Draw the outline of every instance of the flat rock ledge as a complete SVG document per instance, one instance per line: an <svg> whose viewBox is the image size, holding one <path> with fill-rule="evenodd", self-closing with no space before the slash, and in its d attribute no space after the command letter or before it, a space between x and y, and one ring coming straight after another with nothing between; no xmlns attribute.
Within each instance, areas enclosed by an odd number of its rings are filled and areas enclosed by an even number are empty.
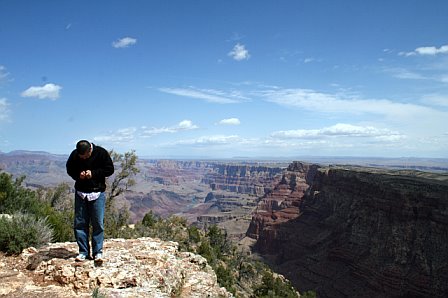
<svg viewBox="0 0 448 298"><path fill-rule="evenodd" d="M53 243L39 249L31 248L25 249L13 265L5 256L0 261L0 297L91 297L95 289L108 298L113 297L234 297L226 289L218 285L216 274L202 256L187 252L179 252L177 242L162 241L154 238L140 238L136 239L110 239L105 241L104 246L105 261L102 265L95 264L91 259L84 262L74 262L78 249L76 243Z"/></svg>

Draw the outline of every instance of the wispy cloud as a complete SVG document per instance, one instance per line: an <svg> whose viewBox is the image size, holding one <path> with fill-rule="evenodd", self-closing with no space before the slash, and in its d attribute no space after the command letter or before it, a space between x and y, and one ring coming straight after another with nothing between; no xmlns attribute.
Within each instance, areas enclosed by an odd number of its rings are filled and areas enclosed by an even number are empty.
<svg viewBox="0 0 448 298"><path fill-rule="evenodd" d="M221 145L225 145L238 143L242 141L243 139L237 135L213 135L211 136L202 136L197 138L184 140L180 140L172 143L169 145L190 145L198 146Z"/></svg>
<svg viewBox="0 0 448 298"><path fill-rule="evenodd" d="M9 108L9 104L6 98L0 98L0 121L7 121L9 118L9 112L10 114Z"/></svg>
<svg viewBox="0 0 448 298"><path fill-rule="evenodd" d="M429 78L422 75L422 74L411 71L407 69L401 68L386 68L383 70L387 73L391 74L393 77L401 79L424 80L427 79L429 79Z"/></svg>
<svg viewBox="0 0 448 298"><path fill-rule="evenodd" d="M207 152L204 150L217 150L228 156L234 156L246 153L251 154L272 154L272 149L279 153L291 153L291 151L312 154L318 152L324 152L331 153L333 149L355 148L369 151L373 150L380 151L386 148L393 148L407 139L407 136L386 129L382 129L366 126L358 126L347 124L338 124L333 126L320 129L281 131L274 132L269 136L258 138L245 138L238 135L211 135L188 139L184 139L162 144L158 147L173 148L187 148L193 152Z"/></svg>
<svg viewBox="0 0 448 298"><path fill-rule="evenodd" d="M184 120L173 126L165 127L153 127L149 128L145 126L139 128L133 127L123 128L113 132L107 133L109 134L94 137L94 140L98 142L110 143L119 144L127 142L131 142L137 139L143 138L147 138L155 135L167 133L175 133L183 131L192 130L199 128L198 126L194 124L191 120Z"/></svg>
<svg viewBox="0 0 448 298"><path fill-rule="evenodd" d="M160 88L159 91L170 94L186 97L199 99L204 100L211 103L226 104L237 103L250 100L239 92L227 92L211 89L196 89L191 87L189 88Z"/></svg>
<svg viewBox="0 0 448 298"><path fill-rule="evenodd" d="M346 94L329 94L316 91L309 89L274 89L258 92L264 100L288 107L298 108L323 113L354 114L373 114L387 116L391 118L404 117L408 118L426 116L431 114L434 115L439 112L428 107L415 104L395 102L387 99L362 99Z"/></svg>
<svg viewBox="0 0 448 298"><path fill-rule="evenodd" d="M50 83L49 83L42 86L34 86L30 87L26 90L21 93L22 98L23 97L36 97L40 99L48 99L55 100L59 98L60 96L60 91L62 87L58 85Z"/></svg>
<svg viewBox="0 0 448 298"><path fill-rule="evenodd" d="M303 59L303 63L307 64L310 63L322 62L322 59L320 58L306 57L308 58Z"/></svg>
<svg viewBox="0 0 448 298"><path fill-rule="evenodd" d="M137 39L130 37L125 37L120 39L119 39L113 42L112 45L115 48L126 48L137 43Z"/></svg>
<svg viewBox="0 0 448 298"><path fill-rule="evenodd" d="M223 125L240 125L240 120L237 118L227 118L229 119L224 119L219 121L218 124Z"/></svg>
<svg viewBox="0 0 448 298"><path fill-rule="evenodd" d="M399 52L399 55L404 56L426 55L435 56L433 55L444 54L448 54L448 45L444 45L438 48L435 46L430 46L420 47L416 48L414 51L408 52Z"/></svg>
<svg viewBox="0 0 448 298"><path fill-rule="evenodd" d="M98 142L109 143L121 143L130 142L134 140L135 138L135 134L137 130L134 126L129 128L120 129L115 132L111 133L107 135L93 137L94 141Z"/></svg>
<svg viewBox="0 0 448 298"><path fill-rule="evenodd" d="M176 125L168 127L158 127L160 128L154 127L150 128L142 127L141 135L147 137L159 134L166 133L174 133L182 131L191 130L193 130L199 128L198 126L194 124L191 120L183 120Z"/></svg>
<svg viewBox="0 0 448 298"><path fill-rule="evenodd" d="M427 104L442 107L448 107L448 95L432 94L423 96L422 101L424 104Z"/></svg>
<svg viewBox="0 0 448 298"><path fill-rule="evenodd" d="M332 126L319 129L308 129L310 130L303 129L280 131L273 132L271 136L275 138L286 139L310 139L326 137L356 137L367 138L371 137L376 138L393 140L398 140L404 138L404 136L397 132L386 129L380 129L370 126L361 126L339 123Z"/></svg>
<svg viewBox="0 0 448 298"><path fill-rule="evenodd" d="M228 54L230 56L235 60L237 61L246 60L250 58L250 56L249 51L244 47L246 46L239 43L237 43L234 47Z"/></svg>

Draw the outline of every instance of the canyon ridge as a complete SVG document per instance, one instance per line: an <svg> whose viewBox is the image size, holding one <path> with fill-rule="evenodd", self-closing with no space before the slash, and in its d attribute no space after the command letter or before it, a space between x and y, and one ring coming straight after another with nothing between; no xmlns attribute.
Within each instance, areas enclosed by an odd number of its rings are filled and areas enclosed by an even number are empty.
<svg viewBox="0 0 448 298"><path fill-rule="evenodd" d="M448 164L446 160L417 162L413 160L353 159L333 159L333 164L327 159L310 159L306 162L298 162L275 160L248 161L162 160L138 159L140 173L135 177L136 185L119 198L118 203L129 210L133 222L140 221L149 210L160 216L179 215L201 228L214 223L225 229L231 239L245 247L249 246L254 254L259 256L291 281L300 292L312 290L320 297L443 297L448 295L448 210ZM0 153L0 169L16 176L26 175L25 183L31 188L52 187L62 183L74 184L65 172L66 156L32 152Z"/></svg>

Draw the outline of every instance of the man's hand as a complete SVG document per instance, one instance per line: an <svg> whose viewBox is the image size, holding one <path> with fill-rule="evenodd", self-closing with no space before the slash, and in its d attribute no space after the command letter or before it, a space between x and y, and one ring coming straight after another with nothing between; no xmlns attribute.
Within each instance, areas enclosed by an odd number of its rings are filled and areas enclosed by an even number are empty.
<svg viewBox="0 0 448 298"><path fill-rule="evenodd" d="M85 178L87 179L91 179L92 178L92 174L91 170L86 170L85 173Z"/></svg>
<svg viewBox="0 0 448 298"><path fill-rule="evenodd" d="M80 179L90 179L92 178L92 174L91 170L85 170L87 171L82 171L80 174Z"/></svg>

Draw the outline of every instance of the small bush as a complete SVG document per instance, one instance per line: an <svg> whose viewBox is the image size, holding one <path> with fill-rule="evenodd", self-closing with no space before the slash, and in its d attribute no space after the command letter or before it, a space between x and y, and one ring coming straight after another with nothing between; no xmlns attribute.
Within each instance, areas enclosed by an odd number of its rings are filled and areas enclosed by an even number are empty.
<svg viewBox="0 0 448 298"><path fill-rule="evenodd" d="M279 277L275 277L273 273L266 271L263 275L262 279L262 283L254 288L253 292L255 297L278 298L295 298L299 296L292 286L289 281L284 280Z"/></svg>
<svg viewBox="0 0 448 298"><path fill-rule="evenodd" d="M145 214L142 221L142 225L146 227L154 227L158 219L153 213L151 209L149 212Z"/></svg>
<svg viewBox="0 0 448 298"><path fill-rule="evenodd" d="M236 282L233 276L232 271L225 267L221 265L219 265L215 270L217 276L217 280L220 286L224 287L230 292L235 295L235 282Z"/></svg>
<svg viewBox="0 0 448 298"><path fill-rule="evenodd" d="M9 254L19 254L24 249L32 246L38 248L52 241L53 231L49 225L46 218L36 218L34 215L17 213L10 219L4 217L0 218L0 250Z"/></svg>

